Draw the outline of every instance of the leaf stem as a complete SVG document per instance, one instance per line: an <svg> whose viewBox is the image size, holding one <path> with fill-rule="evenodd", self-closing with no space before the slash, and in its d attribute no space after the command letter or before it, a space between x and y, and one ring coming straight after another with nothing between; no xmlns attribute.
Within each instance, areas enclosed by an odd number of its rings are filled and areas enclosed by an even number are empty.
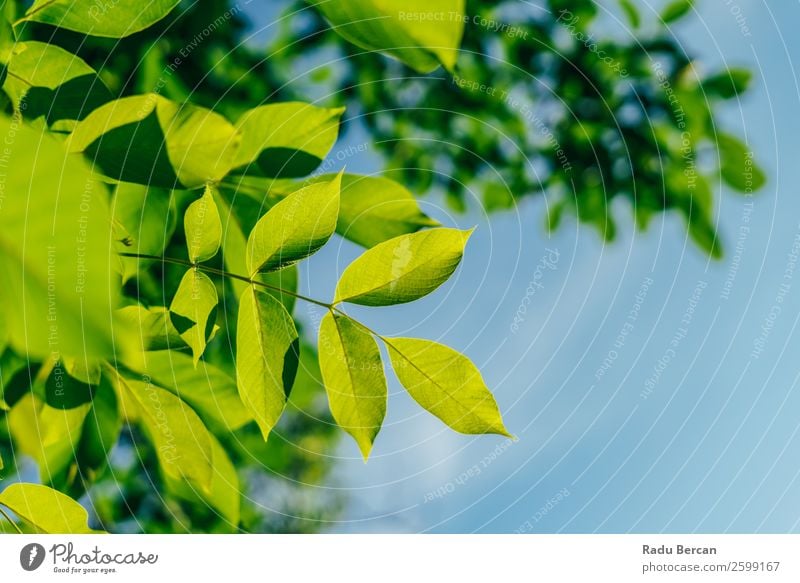
<svg viewBox="0 0 800 583"><path fill-rule="evenodd" d="M19 534L24 534L23 532L14 520L12 520L10 516L4 511L2 507L0 507L0 513L4 518L10 522L17 532Z"/></svg>
<svg viewBox="0 0 800 583"><path fill-rule="evenodd" d="M326 303L283 288L252 279L246 276L207 266L193 263L189 261L171 257L143 254L120 252L119 255L123 257L152 260L195 268L217 275L234 279L275 291L289 295L296 298L328 309L332 309L332 304Z"/></svg>

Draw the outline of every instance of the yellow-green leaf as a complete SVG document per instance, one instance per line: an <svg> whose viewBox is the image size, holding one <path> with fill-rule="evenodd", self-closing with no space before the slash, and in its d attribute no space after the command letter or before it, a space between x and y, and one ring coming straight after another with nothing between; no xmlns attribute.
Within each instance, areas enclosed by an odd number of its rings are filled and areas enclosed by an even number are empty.
<svg viewBox="0 0 800 583"><path fill-rule="evenodd" d="M118 374L117 388L122 394L122 403L127 404L134 404L136 408L135 417L139 419L154 445L161 469L164 473L173 478L187 480L205 492L210 490L213 478L213 458L212 445L209 432L193 409L172 393L151 383L146 376L142 381L121 378Z"/></svg>
<svg viewBox="0 0 800 583"><path fill-rule="evenodd" d="M178 4L180 0L148 0L144 2L137 0L110 0L106 1L90 0L36 0L28 10L23 20L39 22L93 36L115 38L123 38L145 29L164 18Z"/></svg>
<svg viewBox="0 0 800 583"><path fill-rule="evenodd" d="M244 113L235 125L242 136L242 143L238 150L234 166L236 174L258 177L274 177L295 178L305 176L314 171L329 152L338 137L339 124L344 108L322 108L299 102L288 102L261 106Z"/></svg>
<svg viewBox="0 0 800 583"><path fill-rule="evenodd" d="M16 108L21 109L26 120L44 117L51 129L59 131L70 131L78 120L82 119L93 110L112 99L112 95L94 70L81 59L53 44L32 41L15 43L8 67L8 75L3 86Z"/></svg>
<svg viewBox="0 0 800 583"><path fill-rule="evenodd" d="M448 279L460 263L465 245L472 231L463 231L445 228L436 228L394 238L369 249L347 267L340 279L336 289L335 302L347 302L370 306L384 306L404 303L416 300L432 292Z"/></svg>
<svg viewBox="0 0 800 583"><path fill-rule="evenodd" d="M48 136L24 126L19 118L10 119L0 114L0 137L12 143L2 155L4 200L0 208L0 305L11 345L18 354L29 354L34 358L47 358L54 352L81 358L112 355L111 314L119 295L118 282L111 269L111 226L106 190L91 178L90 171L82 161L68 156L60 144Z"/></svg>
<svg viewBox="0 0 800 583"><path fill-rule="evenodd" d="M139 305L123 307L115 312L117 322L130 332L135 339L139 351L181 348L185 346L185 342L172 323L168 309L161 307L146 308Z"/></svg>
<svg viewBox="0 0 800 583"><path fill-rule="evenodd" d="M197 263L207 261L215 256L220 246L222 238L222 226L219 213L212 192L212 187L207 185L203 194L200 198L189 205L184 216L184 226L190 262Z"/></svg>
<svg viewBox="0 0 800 583"><path fill-rule="evenodd" d="M73 460L76 447L80 439L84 420L91 407L89 402L77 407L66 409L52 407L29 391L16 403L8 414L8 424L14 446L18 451L31 457L39 467L40 477L43 482L52 482Z"/></svg>
<svg viewBox="0 0 800 583"><path fill-rule="evenodd" d="M265 440L281 416L296 375L299 356L299 339L294 323L282 303L269 294L250 287L240 296L237 332L237 352L236 359L237 383L242 401L254 416Z"/></svg>
<svg viewBox="0 0 800 583"><path fill-rule="evenodd" d="M152 92L151 94L127 97L109 102L95 110L77 124L68 142L69 151L87 155L107 177L121 181L168 188L200 188L211 182L218 182L231 170L240 140L239 132L225 118L210 110L188 104L179 104Z"/></svg>
<svg viewBox="0 0 800 583"><path fill-rule="evenodd" d="M124 363L126 367L150 379L152 383L170 391L190 405L210 428L233 432L253 419L241 401L235 380L222 370L204 361L199 370L195 368L191 356L172 350L158 350L144 353L137 358L129 358Z"/></svg>
<svg viewBox="0 0 800 583"><path fill-rule="evenodd" d="M464 28L465 0L406 0L402 3L383 0L313 0L312 4L328 19L338 34L354 44L368 50L382 51L402 61L419 72L426 73L435 70L440 64L452 71L455 65Z"/></svg>
<svg viewBox="0 0 800 583"><path fill-rule="evenodd" d="M208 339L213 336L215 324L214 314L218 303L218 296L216 288L210 278L196 268L190 268L183 277L170 306L170 319L181 337L192 350L193 354L193 361L196 366L206 347Z"/></svg>
<svg viewBox="0 0 800 583"><path fill-rule="evenodd" d="M27 483L16 483L7 487L0 495L0 504L8 508L21 519L32 527L38 534L101 534L104 532L91 529L88 525L88 513L79 503L67 496L57 491L42 485Z"/></svg>
<svg viewBox="0 0 800 583"><path fill-rule="evenodd" d="M511 437L505 427L495 399L486 386L477 367L467 358L451 348L429 340L402 338L393 338L386 341L393 367L400 381L413 398L423 407L456 431L467 434L498 434Z"/></svg>
<svg viewBox="0 0 800 583"><path fill-rule="evenodd" d="M333 315L329 312L322 319L319 332L319 357L320 367L332 414L337 423L355 439L365 460L369 455L386 413L387 387L379 348L371 334L348 317L340 315Z"/></svg>
<svg viewBox="0 0 800 583"><path fill-rule="evenodd" d="M247 248L248 273L252 276L260 272L274 271L291 265L313 254L326 243L335 231L339 209L339 200L342 174L338 174L332 181L311 184L291 194L277 204L257 222L248 239Z"/></svg>

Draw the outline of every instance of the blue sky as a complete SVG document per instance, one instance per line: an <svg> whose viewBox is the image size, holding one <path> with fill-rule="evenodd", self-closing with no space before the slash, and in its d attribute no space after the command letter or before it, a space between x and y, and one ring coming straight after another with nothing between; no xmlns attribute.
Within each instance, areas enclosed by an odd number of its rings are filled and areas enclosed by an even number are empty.
<svg viewBox="0 0 800 583"><path fill-rule="evenodd" d="M369 463L364 465L352 440L342 439L334 474L322 487L346 490L346 513L327 530L342 532L782 532L800 530L799 408L800 336L794 334L800 314L800 274L794 270L800 245L800 216L795 185L800 181L798 83L792 59L800 50L794 24L800 21L798 2L768 3L762 0L700 0L699 14L675 27L675 33L704 68L743 64L757 71L754 89L740 102L731 102L720 114L727 128L745 136L770 178L767 187L749 200L718 185L719 219L727 253L723 261L710 261L688 241L681 221L671 215L655 221L646 234L623 228L617 241L605 246L593 230L569 220L550 238L542 231L543 200L525 200L516 210L487 217L477 207L465 215L453 215L434 198L422 200L425 210L446 224L466 228L478 225L458 274L440 291L412 305L380 310L352 310L367 323L389 334L432 338L463 351L480 367L518 441L457 435L419 408L390 375L389 415ZM360 251L344 242L330 245L304 266L304 287L318 297L331 294L337 275ZM370 173L381 167L369 150L348 158L348 171ZM360 144L364 133L353 132L337 149Z"/></svg>

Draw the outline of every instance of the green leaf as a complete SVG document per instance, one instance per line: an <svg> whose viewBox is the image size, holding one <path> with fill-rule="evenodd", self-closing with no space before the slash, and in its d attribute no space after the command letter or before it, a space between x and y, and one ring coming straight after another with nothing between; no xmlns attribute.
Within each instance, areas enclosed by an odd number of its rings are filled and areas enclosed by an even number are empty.
<svg viewBox="0 0 800 583"><path fill-rule="evenodd" d="M175 349L185 347L185 342L173 325L167 308L159 307L148 308L138 305L133 305L116 310L116 320L137 339L139 353L148 350Z"/></svg>
<svg viewBox="0 0 800 583"><path fill-rule="evenodd" d="M334 303L345 302L370 306L384 306L411 302L432 292L448 279L460 263L465 245L472 232L445 228L437 228L395 238L380 244L364 253L347 267L337 285Z"/></svg>
<svg viewBox="0 0 800 583"><path fill-rule="evenodd" d="M117 250L121 252L161 256L175 231L177 221L174 198L169 190L128 183L121 183L116 186L112 203L113 219L118 230L122 230L124 237L118 236ZM152 260L127 257L121 257L123 268L123 283L139 274L143 267L151 265Z"/></svg>
<svg viewBox="0 0 800 583"><path fill-rule="evenodd" d="M339 217L335 231L340 235L355 243L368 248L387 240L403 234L413 233L423 228L441 226L438 222L423 213L414 197L405 187L394 181L383 177L343 174L341 188ZM287 180L277 180L263 184L264 191L268 190L270 196L283 198L298 188L298 182ZM331 181L336 175L327 174L311 177L304 184ZM244 195L256 197L248 190L243 190ZM264 198L260 196L258 200L259 204L265 204Z"/></svg>
<svg viewBox="0 0 800 583"><path fill-rule="evenodd" d="M661 14L661 18L664 23L667 24L674 22L685 16L692 8L694 4L694 0L674 0L664 8Z"/></svg>
<svg viewBox="0 0 800 583"><path fill-rule="evenodd" d="M637 8L631 0L620 0L620 5L628 20L632 28L636 29L640 26L641 22L640 14Z"/></svg>
<svg viewBox="0 0 800 583"><path fill-rule="evenodd" d="M751 193L760 189L765 185L767 179L765 173L754 161L752 151L736 137L728 134L719 133L717 137L720 159L720 169L721 175L726 184L740 192Z"/></svg>
<svg viewBox="0 0 800 583"><path fill-rule="evenodd" d="M187 104L178 104L155 94L149 94L122 98L103 105L77 124L68 142L70 152L86 154L106 176L117 180L158 187L191 189L203 187L210 182L218 182L231 170L240 138L239 133L226 119L210 110Z"/></svg>
<svg viewBox="0 0 800 583"><path fill-rule="evenodd" d="M63 362L56 362L53 367L45 382L45 399L48 405L57 409L69 409L76 408L91 402L93 394L93 388L88 378L81 380L74 375L68 374L68 368Z"/></svg>
<svg viewBox="0 0 800 583"><path fill-rule="evenodd" d="M293 320L281 303L272 296L250 287L240 296L237 332L237 349L236 360L237 382L241 398L246 407L252 412L265 440L278 421L283 411L296 375L299 356L299 339Z"/></svg>
<svg viewBox="0 0 800 583"><path fill-rule="evenodd" d="M88 528L88 513L80 504L62 493L42 485L25 483L16 483L7 487L0 495L0 504L8 508L40 534L102 534L103 532Z"/></svg>
<svg viewBox="0 0 800 583"><path fill-rule="evenodd" d="M316 169L336 142L340 120L345 108L322 108L300 102L288 102L261 106L244 113L236 125L242 137L242 142L237 152L234 166L236 174L260 177L274 177L295 178L308 175Z"/></svg>
<svg viewBox="0 0 800 583"><path fill-rule="evenodd" d="M736 68L730 69L709 77L702 81L702 87L703 91L713 97L719 97L725 99L733 98L746 92L750 85L752 80L752 72L746 69Z"/></svg>
<svg viewBox="0 0 800 583"><path fill-rule="evenodd" d="M93 110L112 99L112 95L94 70L81 59L53 44L31 41L16 43L8 65L8 76L3 87L16 108L22 110L25 118L32 119L44 117L48 126L55 131L70 131L78 120L83 119Z"/></svg>
<svg viewBox="0 0 800 583"><path fill-rule="evenodd" d="M414 196L403 186L389 179L377 176L365 176L345 174L342 181L340 208L337 231L340 235L358 244L368 248L398 236L415 232L423 228L440 226L438 222L422 213ZM322 180L332 178L323 176Z"/></svg>
<svg viewBox="0 0 800 583"><path fill-rule="evenodd" d="M72 463L76 446L80 439L83 423L92 404L86 403L76 407L67 409L53 408L32 393L26 393L12 408L8 415L8 424L15 449L31 457L38 464L41 480L47 484L59 478L59 474Z"/></svg>
<svg viewBox="0 0 800 583"><path fill-rule="evenodd" d="M222 226L219 214L213 195L213 187L207 185L201 198L190 204L186 211L184 218L184 226L190 262L197 263L207 261L215 256L219 249L222 239Z"/></svg>
<svg viewBox="0 0 800 583"><path fill-rule="evenodd" d="M382 51L403 62L421 73L427 73L436 69L440 64L450 71L454 69L464 28L465 0L407 0L403 3L389 2L377 2L373 0L323 1L309 1L327 18L338 34L359 47L373 51Z"/></svg>
<svg viewBox="0 0 800 583"><path fill-rule="evenodd" d="M136 405L139 419L154 445L161 469L167 476L188 481L205 492L210 490L213 478L213 457L211 437L207 429L193 409L172 393L151 383L146 377L141 381L118 377L117 388L123 395L123 403Z"/></svg>
<svg viewBox="0 0 800 583"><path fill-rule="evenodd" d="M252 200L239 197L237 202L240 206L236 207L229 205L223 196L218 192L213 195L222 215L223 231L223 260L228 271L232 273L247 273L246 251L247 247L247 242L243 233L241 218L248 218L248 210L241 209L241 202ZM256 275L253 279L260 281L273 287L278 287L290 293L282 293L278 290L270 289L266 291L281 301L288 312L292 313L296 298L290 292L297 292L299 276L296 264L280 270ZM237 297L242 294L249 284L237 279L229 279Z"/></svg>
<svg viewBox="0 0 800 583"><path fill-rule="evenodd" d="M339 209L339 202L341 183L341 173L331 181L311 184L297 191L278 203L265 215L256 224L248 239L247 246L247 257L248 273L252 276L260 272L274 271L291 265L313 254L326 243L335 231Z"/></svg>
<svg viewBox="0 0 800 583"><path fill-rule="evenodd" d="M32 358L45 358L56 352L81 359L112 354L111 315L119 294L119 287L111 268L110 254L112 233L105 189L93 180L87 167L79 160L67 156L60 144L40 133L20 125L18 117L12 120L0 115L0 135L7 143L5 153L0 154L4 170L3 189L5 195L0 213L0 310L3 310L11 345L18 354L30 354Z"/></svg>
<svg viewBox="0 0 800 583"><path fill-rule="evenodd" d="M479 370L469 359L452 349L433 341L407 338L393 338L386 341L393 367L400 381L413 398L423 407L456 431L467 434L498 434L511 437L504 425L497 405L494 398L484 383Z"/></svg>
<svg viewBox="0 0 800 583"><path fill-rule="evenodd" d="M207 491L199 492L184 481L178 480L167 476L167 488L174 495L184 500L194 503L204 501L223 516L234 528L240 520L241 494L237 473L227 454L218 441L213 435L209 435L211 446L214 467L210 486Z"/></svg>
<svg viewBox="0 0 800 583"><path fill-rule="evenodd" d="M83 431L76 452L76 460L80 469L78 475L90 483L99 476L108 464L112 449L116 445L122 425L116 396L106 377L102 381L99 385L92 401L92 406L83 423Z"/></svg>
<svg viewBox="0 0 800 583"><path fill-rule="evenodd" d="M179 0L149 0L145 3L135 0L111 0L104 2L93 0L36 0L28 10L23 20L44 23L76 32L100 37L123 38L145 29L164 18L173 8L179 4Z"/></svg>
<svg viewBox="0 0 800 583"><path fill-rule="evenodd" d="M144 353L136 361L132 358L126 360L125 365L142 376L149 378L151 382L171 392L189 404L212 429L218 428L231 432L252 421L252 417L241 401L235 380L218 368L205 362L201 366L200 370L196 369L191 356L171 350L161 350Z"/></svg>
<svg viewBox="0 0 800 583"><path fill-rule="evenodd" d="M192 348L193 360L195 367L206 348L207 340L213 336L216 309L218 302L217 290L210 278L196 268L190 268L183 277L170 306L170 318L175 328L187 345Z"/></svg>
<svg viewBox="0 0 800 583"><path fill-rule="evenodd" d="M386 413L387 387L379 348L372 335L348 317L327 313L321 321L319 333L319 362L332 414L338 425L354 437L365 460L369 457L374 440L380 430Z"/></svg>

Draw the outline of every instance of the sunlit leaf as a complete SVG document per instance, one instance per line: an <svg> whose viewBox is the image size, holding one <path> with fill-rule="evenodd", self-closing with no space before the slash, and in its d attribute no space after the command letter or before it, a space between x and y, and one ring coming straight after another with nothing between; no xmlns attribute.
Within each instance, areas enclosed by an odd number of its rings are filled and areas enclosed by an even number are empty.
<svg viewBox="0 0 800 583"><path fill-rule="evenodd" d="M712 97L720 97L724 99L729 99L746 92L752 81L752 72L746 69L738 68L732 68L707 78L702 81L702 88L705 93Z"/></svg>
<svg viewBox="0 0 800 583"><path fill-rule="evenodd" d="M271 208L269 212L260 219L248 238L247 249L248 274L272 271L289 266L313 254L327 242L335 230L338 216L341 179L340 173L330 181L311 184L291 194Z"/></svg>
<svg viewBox="0 0 800 583"><path fill-rule="evenodd" d="M6 195L0 208L0 304L8 330L10 343L18 353L44 358L59 350L63 356L103 356L112 354L111 313L119 292L110 266L111 230L105 189L93 180L86 166L78 159L68 158L60 144L37 132L21 126L18 119L13 120L0 116L0 139L12 142L1 156L4 169L3 191Z"/></svg>
<svg viewBox="0 0 800 583"><path fill-rule="evenodd" d="M431 72L441 64L450 71L454 68L464 28L465 0L408 0L402 3L378 2L373 0L323 1L316 0L311 2L330 22L338 34L354 44L368 50L382 51L400 60L420 72Z"/></svg>
<svg viewBox="0 0 800 583"><path fill-rule="evenodd" d="M199 199L191 203L185 212L184 219L185 232L190 262L195 263L207 261L215 256L220 246L222 238L222 226L218 210L212 193L213 188L207 185L204 193Z"/></svg>
<svg viewBox="0 0 800 583"><path fill-rule="evenodd" d="M91 529L88 525L88 513L80 504L62 493L42 485L26 483L15 483L7 487L0 495L0 504L7 507L39 534L99 534L103 532Z"/></svg>
<svg viewBox="0 0 800 583"><path fill-rule="evenodd" d="M84 153L107 176L113 179L151 186L194 189L221 180L232 168L240 135L226 119L210 110L188 104L179 104L152 93L122 98L103 105L77 124L68 143L70 151Z"/></svg>
<svg viewBox="0 0 800 583"><path fill-rule="evenodd" d="M16 43L8 65L8 75L3 88L17 108L22 110L25 118L33 120L43 116L52 130L69 131L74 127L76 121L84 118L93 110L112 99L112 95L92 68L78 57L53 44L32 41Z"/></svg>
<svg viewBox="0 0 800 583"><path fill-rule="evenodd" d="M252 420L252 416L244 406L240 398L235 380L225 372L214 366L205 362L195 369L191 356L172 350L160 350L143 353L139 359L126 361L126 365L137 373L150 379L152 383L170 391L190 405L210 428L228 431L235 431Z"/></svg>
<svg viewBox="0 0 800 583"><path fill-rule="evenodd" d="M123 396L123 403L133 403L137 409L136 416L149 436L154 445L161 470L174 479L185 479L206 492L210 490L213 477L213 455L210 434L193 409L172 393L152 383L144 375L142 380L124 379L118 375L117 385Z"/></svg>
<svg viewBox="0 0 800 583"><path fill-rule="evenodd" d="M196 365L205 350L207 342L212 335L218 298L216 287L209 277L196 268L190 268L182 279L170 306L170 318L175 328L183 340L192 348L194 365Z"/></svg>
<svg viewBox="0 0 800 583"><path fill-rule="evenodd" d="M39 22L94 36L116 38L123 38L149 27L165 17L173 8L179 4L179 0L149 0L142 2L135 0L110 0L105 2L94 0L36 0L26 13L24 20Z"/></svg>
<svg viewBox="0 0 800 583"><path fill-rule="evenodd" d="M242 400L254 417L265 440L282 414L297 372L299 345L298 335L293 320L280 302L271 295L251 287L243 292L239 302L236 363L238 389Z"/></svg>
<svg viewBox="0 0 800 583"><path fill-rule="evenodd" d="M319 354L320 366L332 414L338 425L355 438L365 460L369 457L374 440L380 429L386 413L387 387L379 348L373 336L348 317L336 314L327 313L321 321L319 333Z"/></svg>
<svg viewBox="0 0 800 583"><path fill-rule="evenodd" d="M48 483L58 479L60 473L70 465L74 458L74 451L80 439L84 420L91 407L90 403L67 409L54 408L32 393L28 393L16 403L8 414L8 424L14 445L17 450L29 456L37 463L42 481Z"/></svg>
<svg viewBox="0 0 800 583"><path fill-rule="evenodd" d="M406 338L393 338L386 341L393 367L400 381L412 397L423 407L456 431L467 434L498 434L511 437L505 427L495 399L486 386L477 367L467 358L453 349L432 341Z"/></svg>
<svg viewBox="0 0 800 583"><path fill-rule="evenodd" d="M340 279L336 289L335 302L347 302L371 306L384 306L404 303L416 300L434 291L451 276L461 261L464 248L471 232L444 228L437 228L395 238L380 244L364 253L347 267Z"/></svg>
<svg viewBox="0 0 800 583"><path fill-rule="evenodd" d="M242 144L238 149L234 166L234 173L262 177L283 177L288 178L304 176L314 171L325 157L337 139L339 124L344 108L322 108L300 102L289 102L261 106L246 112L235 124L242 137Z"/></svg>
<svg viewBox="0 0 800 583"><path fill-rule="evenodd" d="M185 342L172 323L168 309L161 307L146 308L138 305L123 307L115 312L117 322L126 327L135 338L139 351L167 349L177 349L185 346Z"/></svg>

